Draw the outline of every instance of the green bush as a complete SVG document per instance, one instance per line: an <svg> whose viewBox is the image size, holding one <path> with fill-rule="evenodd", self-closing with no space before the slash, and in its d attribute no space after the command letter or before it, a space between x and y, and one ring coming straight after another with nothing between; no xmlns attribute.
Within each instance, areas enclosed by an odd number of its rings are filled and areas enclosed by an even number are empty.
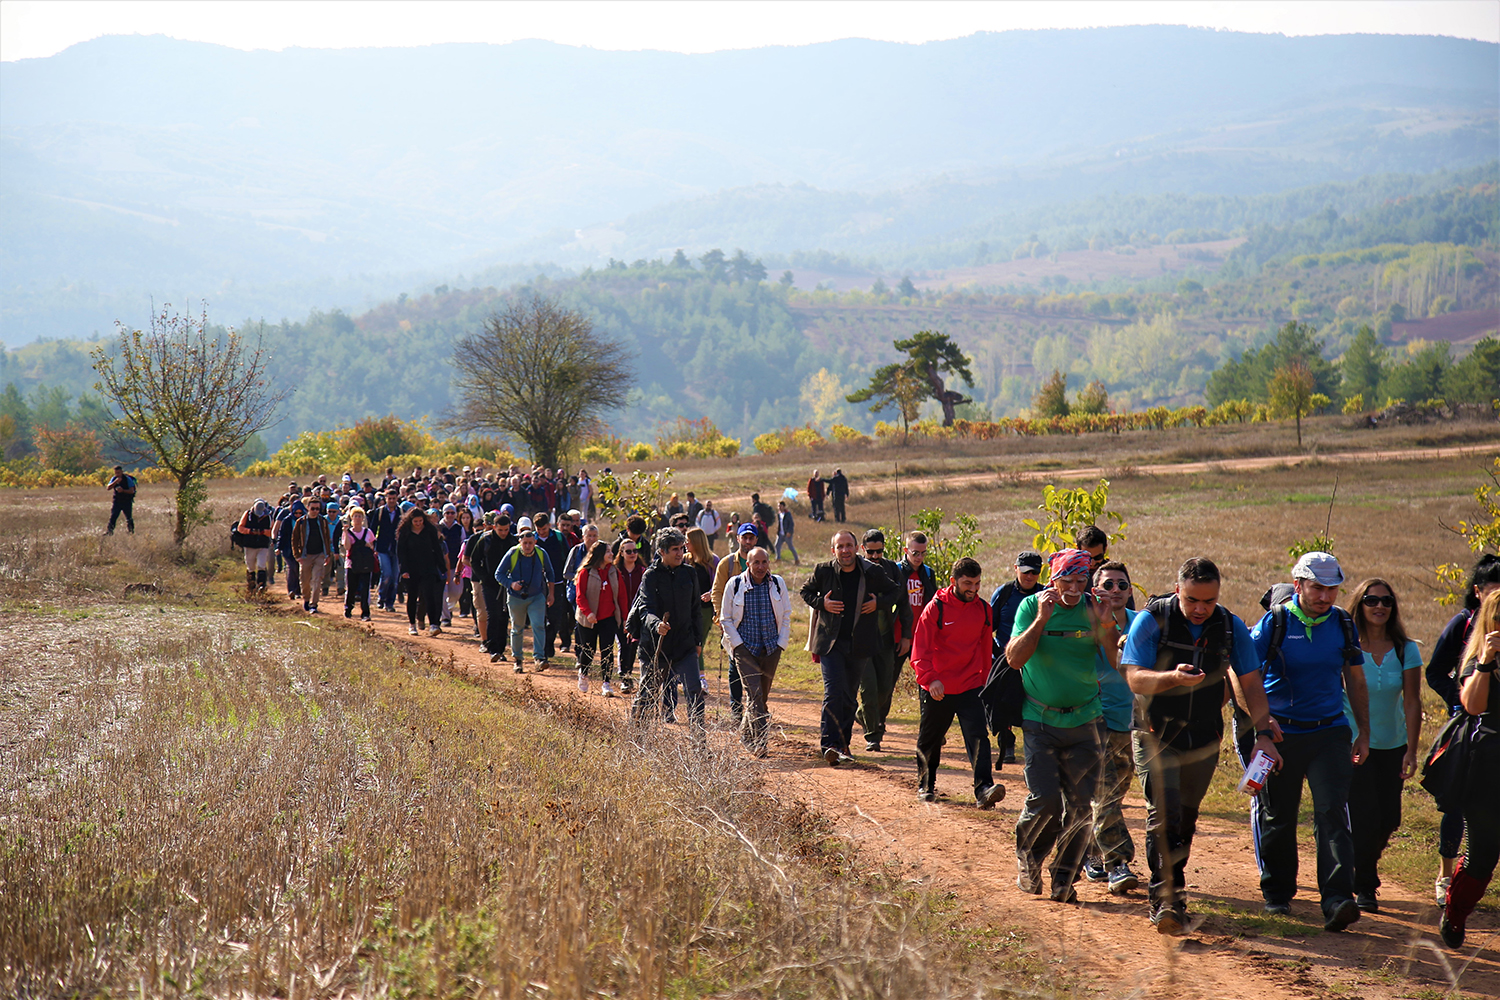
<svg viewBox="0 0 1500 1000"><path fill-rule="evenodd" d="M649 444L642 442L637 442L628 449L625 454L625 460L630 462L637 463L649 461L652 459L654 453L652 448Z"/></svg>
<svg viewBox="0 0 1500 1000"><path fill-rule="evenodd" d="M580 454L581 461L591 465L600 465L609 463L615 460L613 451L603 446L597 445L590 445L583 448Z"/></svg>

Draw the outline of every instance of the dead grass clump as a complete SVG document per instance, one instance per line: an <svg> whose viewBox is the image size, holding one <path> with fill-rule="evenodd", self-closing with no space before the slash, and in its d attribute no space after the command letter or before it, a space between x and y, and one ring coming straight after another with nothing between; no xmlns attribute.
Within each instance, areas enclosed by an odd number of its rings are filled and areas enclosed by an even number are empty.
<svg viewBox="0 0 1500 1000"><path fill-rule="evenodd" d="M996 966L946 937L953 916L941 900L904 896L874 875L852 877L854 857L801 807L769 798L741 754L700 753L669 732L636 733L564 710L539 715L524 689L509 698L455 676L451 663L411 662L375 640L298 623L184 621L178 615L128 643L82 645L65 668L71 697L45 709L0 776L5 838L0 867L6 905L0 908L0 994L25 996L190 993L298 998L356 994L428 997L740 995L971 996Z"/></svg>

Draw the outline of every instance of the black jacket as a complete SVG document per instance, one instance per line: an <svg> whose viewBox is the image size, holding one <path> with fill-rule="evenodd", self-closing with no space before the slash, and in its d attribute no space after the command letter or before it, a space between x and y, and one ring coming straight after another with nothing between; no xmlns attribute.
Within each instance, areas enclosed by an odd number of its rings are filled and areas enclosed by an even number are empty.
<svg viewBox="0 0 1500 1000"><path fill-rule="evenodd" d="M700 613L702 592L698 568L684 560L677 568L670 568L658 559L647 569L640 583L627 623L627 630L640 638L642 660L661 655L666 662L674 662L693 652L705 642L704 618ZM664 619L671 627L666 636L658 636L655 629Z"/></svg>
<svg viewBox="0 0 1500 1000"><path fill-rule="evenodd" d="M397 556L401 573L415 579L444 576L446 571L445 550L441 534L428 522L419 534L410 530L397 536Z"/></svg>
<svg viewBox="0 0 1500 1000"><path fill-rule="evenodd" d="M871 561L881 568L894 585L892 592L880 598L877 608L877 616L882 637L894 645L896 622L900 623L902 636L910 638L914 635L914 622L910 603L904 587L904 575L896 562L883 558Z"/></svg>
<svg viewBox="0 0 1500 1000"><path fill-rule="evenodd" d="M802 599L812 610L809 650L816 655L823 655L833 649L845 614L854 614L850 655L857 658L873 656L882 640L879 627L878 615L863 615L859 610L870 594L874 594L879 602L893 600L899 588L882 567L860 556L856 556L856 568L860 576L856 604L839 615L823 609L823 599L830 591L837 595L841 594L840 573L836 559L818 564L801 590Z"/></svg>

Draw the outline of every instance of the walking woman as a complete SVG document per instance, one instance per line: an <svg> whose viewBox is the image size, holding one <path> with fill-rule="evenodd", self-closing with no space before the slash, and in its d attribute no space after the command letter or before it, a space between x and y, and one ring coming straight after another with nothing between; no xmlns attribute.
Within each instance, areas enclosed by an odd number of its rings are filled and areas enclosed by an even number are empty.
<svg viewBox="0 0 1500 1000"><path fill-rule="evenodd" d="M397 530L397 559L405 589L410 635L417 635L424 615L428 621L430 634L435 636L441 633L440 621L443 608L443 586L447 570L444 545L440 534L429 521L427 512L415 505L403 518Z"/></svg>
<svg viewBox="0 0 1500 1000"><path fill-rule="evenodd" d="M1500 590L1500 556L1485 554L1476 562L1464 592L1465 607L1446 624L1434 645L1426 671L1427 683L1442 700L1451 715L1462 711L1457 675L1463 652L1470 637L1482 600L1490 594ZM1438 847L1440 870L1435 882L1436 903L1440 907L1444 906L1463 843L1464 827L1463 813L1455 808L1443 812L1439 830Z"/></svg>
<svg viewBox="0 0 1500 1000"><path fill-rule="evenodd" d="M1401 825L1403 783L1416 773L1422 716L1420 701L1421 655L1417 644L1406 636L1394 590L1385 580L1371 578L1354 587L1347 609L1356 623L1364 658L1364 673L1368 689L1370 749L1368 759L1353 769L1348 806L1354 845L1354 889L1358 908L1365 912L1378 912L1378 862L1392 835ZM1354 730L1353 713L1345 694L1345 714Z"/></svg>
<svg viewBox="0 0 1500 1000"><path fill-rule="evenodd" d="M244 512L237 529L240 534L246 565L246 582L248 594L264 593L267 589L272 561L272 510L265 499L257 499L252 506Z"/></svg>
<svg viewBox="0 0 1500 1000"><path fill-rule="evenodd" d="M1500 655L1500 591L1490 593L1482 603L1465 649L1459 672L1460 700L1463 710L1473 717L1469 738L1469 757L1463 785L1463 815L1467 830L1467 850L1452 879L1439 929L1445 945L1456 949L1464 944L1466 920L1487 888L1500 854L1500 797L1495 787L1500 778L1500 687L1494 675Z"/></svg>
<svg viewBox="0 0 1500 1000"><path fill-rule="evenodd" d="M577 639L578 689L587 694L589 687L589 671L597 654L599 658L603 697L613 697L615 693L610 682L616 638L622 627L628 609L624 603L624 588L611 551L607 543L596 541L589 549L575 580L577 619Z"/></svg>
<svg viewBox="0 0 1500 1000"><path fill-rule="evenodd" d="M352 617L352 610L356 602L360 603L361 610L360 621L370 622L369 595L372 577L377 564L377 559L374 548L375 532L368 527L365 512L360 506L353 506L347 515L343 538L347 586L345 595L344 618Z"/></svg>
<svg viewBox="0 0 1500 1000"><path fill-rule="evenodd" d="M622 590L621 606L625 608L627 618L646 568L639 551L639 543L626 535L618 539L613 546L616 556L616 566ZM619 661L620 689L622 694L630 694L634 688L633 670L639 649L639 635L633 636L624 630L624 619L622 619L619 640L620 652Z"/></svg>
<svg viewBox="0 0 1500 1000"><path fill-rule="evenodd" d="M461 578L461 590L458 603L459 616L470 618L476 639L480 636L477 607L478 601L475 594L471 567L461 554L469 550L468 540L476 533L475 518L470 507L466 506L459 511L458 520L464 531L464 543L459 554L452 556Z"/></svg>

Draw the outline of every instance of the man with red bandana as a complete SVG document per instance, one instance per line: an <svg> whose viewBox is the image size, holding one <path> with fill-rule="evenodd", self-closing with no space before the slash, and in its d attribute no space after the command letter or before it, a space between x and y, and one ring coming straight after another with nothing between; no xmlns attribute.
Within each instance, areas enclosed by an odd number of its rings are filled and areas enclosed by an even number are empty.
<svg viewBox="0 0 1500 1000"><path fill-rule="evenodd" d="M1017 885L1025 892L1038 895L1042 892L1042 864L1056 846L1051 872L1051 898L1058 902L1077 902L1074 884L1092 836L1092 801L1099 782L1103 719L1095 657L1101 653L1111 668L1117 668L1119 633L1112 617L1101 614L1088 591L1092 560L1084 549L1066 549L1051 555L1048 587L1020 602L1006 653L1009 664L1021 670L1025 699L1022 711L1028 796L1016 825Z"/></svg>
<svg viewBox="0 0 1500 1000"><path fill-rule="evenodd" d="M980 692L989 674L992 627L988 603L977 600L982 569L974 559L964 558L953 565L951 586L942 589L924 609L916 626L912 650L912 666L918 683L920 718L917 746L919 797L926 802L934 800L936 775L942 746L954 719L958 719L973 770L973 790L980 809L988 809L1004 797L1005 787L993 783L991 747Z"/></svg>

